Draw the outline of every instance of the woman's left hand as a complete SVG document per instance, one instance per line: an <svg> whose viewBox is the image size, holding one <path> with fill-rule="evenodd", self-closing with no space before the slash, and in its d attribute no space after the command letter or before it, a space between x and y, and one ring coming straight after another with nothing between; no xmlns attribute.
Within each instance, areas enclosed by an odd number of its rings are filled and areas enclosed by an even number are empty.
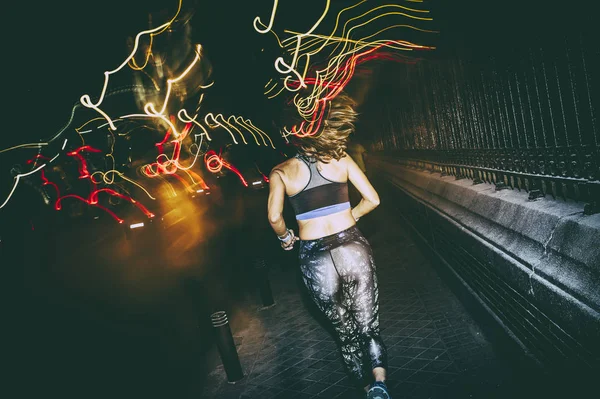
<svg viewBox="0 0 600 399"><path fill-rule="evenodd" d="M295 236L294 231L292 230L290 230L291 239L290 239L286 242L281 241L281 246L284 250L288 251L292 249L293 249L294 245L295 242L299 240L299 238Z"/></svg>

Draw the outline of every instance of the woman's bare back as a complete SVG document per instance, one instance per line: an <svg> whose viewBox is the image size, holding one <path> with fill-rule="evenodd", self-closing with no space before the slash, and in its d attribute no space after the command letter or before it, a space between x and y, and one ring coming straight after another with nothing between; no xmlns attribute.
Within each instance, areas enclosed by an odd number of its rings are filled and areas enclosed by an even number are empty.
<svg viewBox="0 0 600 399"><path fill-rule="evenodd" d="M356 223L350 209L333 214L306 220L298 220L299 232L299 237L303 240L310 240L319 238L340 232L352 226ZM284 183L287 196L293 196L301 192L306 186L310 179L310 170L304 162L296 158L292 158L273 168L280 174ZM317 162L317 168L323 177L334 182L348 182L348 156L338 160L332 160L328 163Z"/></svg>

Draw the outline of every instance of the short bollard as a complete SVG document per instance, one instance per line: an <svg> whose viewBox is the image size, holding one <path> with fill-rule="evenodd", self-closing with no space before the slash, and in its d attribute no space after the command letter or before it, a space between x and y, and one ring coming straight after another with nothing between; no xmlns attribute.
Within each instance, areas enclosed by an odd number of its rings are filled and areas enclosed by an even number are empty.
<svg viewBox="0 0 600 399"><path fill-rule="evenodd" d="M256 260L255 267L257 272L257 276L260 294L262 301L263 305L262 309L266 309L271 307L275 305L275 303L272 292L268 276L268 269L266 266L264 259L260 258Z"/></svg>
<svg viewBox="0 0 600 399"><path fill-rule="evenodd" d="M214 328L217 345L220 355L227 377L229 383L234 383L240 380L244 377L242 369L237 352L226 314L224 311L217 311L211 315L211 320Z"/></svg>

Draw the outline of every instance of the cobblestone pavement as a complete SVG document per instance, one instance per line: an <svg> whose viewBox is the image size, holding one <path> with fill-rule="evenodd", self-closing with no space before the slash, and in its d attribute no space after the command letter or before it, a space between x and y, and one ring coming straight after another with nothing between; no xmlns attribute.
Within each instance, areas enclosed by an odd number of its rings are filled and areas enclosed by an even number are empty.
<svg viewBox="0 0 600 399"><path fill-rule="evenodd" d="M376 212L364 221L365 234L371 243L374 251L379 281L382 335L389 351L388 383L393 398L422 398L517 397L511 390L513 376L476 323L440 277L407 232L396 224L386 220L384 212ZM214 368L206 380L201 398L343 398L357 398L364 397L352 387L344 371L337 348L323 321L304 295L295 264L285 268L273 266L269 275L276 305L268 309L260 310L260 301L249 299L243 309L232 315L231 325L245 377L235 384L228 384L225 372L215 351Z"/></svg>

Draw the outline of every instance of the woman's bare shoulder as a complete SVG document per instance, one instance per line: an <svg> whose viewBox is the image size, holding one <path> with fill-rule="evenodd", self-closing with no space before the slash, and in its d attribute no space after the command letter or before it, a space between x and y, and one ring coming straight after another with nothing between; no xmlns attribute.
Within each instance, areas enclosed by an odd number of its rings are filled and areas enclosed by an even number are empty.
<svg viewBox="0 0 600 399"><path fill-rule="evenodd" d="M350 156L347 152L344 152L342 158L341 158L337 161L339 165L344 165L342 166L347 167L350 162L353 162L352 158Z"/></svg>
<svg viewBox="0 0 600 399"><path fill-rule="evenodd" d="M291 169L295 167L298 160L295 158L290 158L285 161L275 166L272 170L272 172L276 171L280 172L284 174L288 173L292 170Z"/></svg>

